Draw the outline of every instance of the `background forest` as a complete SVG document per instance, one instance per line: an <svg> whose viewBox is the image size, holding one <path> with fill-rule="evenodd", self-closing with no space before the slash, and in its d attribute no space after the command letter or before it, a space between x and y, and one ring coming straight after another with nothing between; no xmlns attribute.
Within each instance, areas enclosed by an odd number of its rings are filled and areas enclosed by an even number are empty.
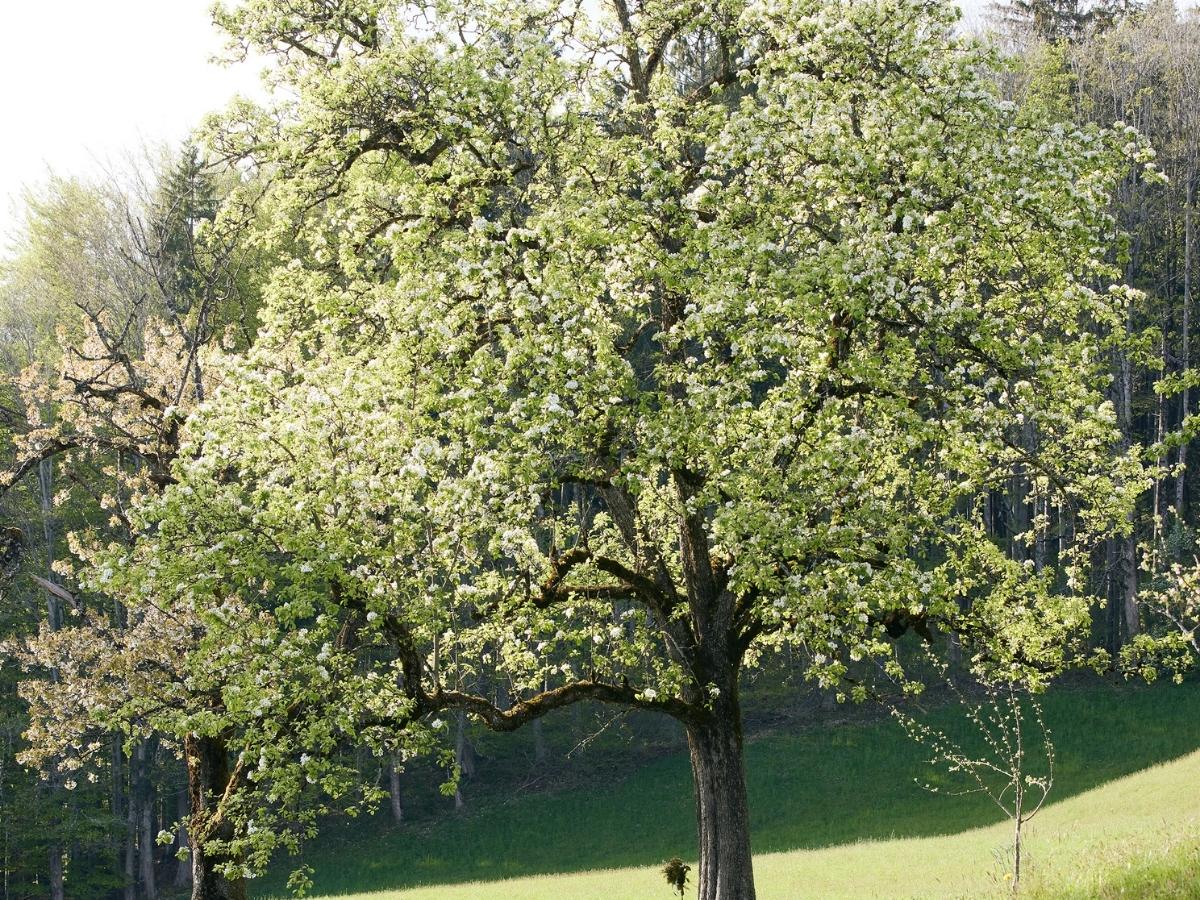
<svg viewBox="0 0 1200 900"><path fill-rule="evenodd" d="M192 145L166 150L104 184L58 177L29 191L19 242L0 268L0 404L0 635L9 650L41 629L52 636L68 617L90 612L108 622L76 660L170 658L172 632L139 633L119 601L75 586L81 534L95 528L118 536L129 531L129 495L168 473L178 450L168 412L211 389L202 361L208 347L232 353L255 345L266 274L278 263L280 243L261 240L286 200L273 193L271 172L237 164L237 136L209 125ZM1124 311L1125 342L1110 352L1110 397L1125 448L1143 448L1154 477L1139 494L1128 532L1108 538L1092 552L1086 575L1093 594L1107 600L1092 611L1091 649L1105 651L1102 677L1118 682L1157 670L1165 637L1173 659L1194 637L1196 607L1187 592L1170 586L1195 564L1200 505L1196 439L1200 385L1193 376L1194 295L1199 274L1196 215L1200 173L1200 19L1168 2L1081 5L1073 0L1017 0L996 10L993 38L1002 43L1008 64L994 88L1024 110L1062 124L1130 125L1149 140L1165 182L1131 170L1112 197L1114 258L1134 292ZM179 754L153 734L113 732L90 752L104 763L45 778L17 758L28 749L29 703L60 703L58 695L17 690L26 670L12 661L0 670L0 899L94 897L153 898L187 893L192 876L185 822L192 796ZM639 714L617 718L597 706L577 705L506 745L484 733L461 708L447 716L447 754L411 764L343 741L339 762L360 775L360 793L378 812L357 821L323 808L340 839L368 844L395 821L427 822L498 806L511 794L585 783L612 762L614 745L646 767L682 744L679 729ZM1031 560L1036 572L1066 556L1076 522L1020 472L985 498L987 535L1014 560ZM748 731L843 717L835 688L814 687L802 678L811 661L790 651L744 687ZM316 820L304 813L289 827L297 845ZM27 453L30 435L55 434L36 456ZM506 697L514 685L495 682L485 692ZM1148 717L1172 715L1169 704L1144 710ZM1032 427L1020 438L1033 451L1039 438ZM587 865L621 862L599 852ZM148 655L138 642L164 641ZM771 766L769 745L756 765Z"/></svg>

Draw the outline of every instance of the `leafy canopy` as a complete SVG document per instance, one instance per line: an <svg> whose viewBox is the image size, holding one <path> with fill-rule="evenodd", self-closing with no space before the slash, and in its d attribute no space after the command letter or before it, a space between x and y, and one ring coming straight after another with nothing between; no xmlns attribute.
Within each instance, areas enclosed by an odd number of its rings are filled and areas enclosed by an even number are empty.
<svg viewBox="0 0 1200 900"><path fill-rule="evenodd" d="M691 725L736 711L737 672L788 643L811 653L814 675L834 684L862 660L879 656L900 676L887 634L940 623L964 633L978 665L1040 677L1063 663L1088 609L1070 552L1043 572L1007 557L983 533L979 498L1024 472L1035 493L1073 512L1077 549L1120 517L1141 476L1135 462L1113 458L1118 436L1105 392L1108 337L1129 298L1106 259L1109 193L1119 175L1150 157L1133 132L1048 124L999 100L989 81L992 53L955 32L952 5L924 0L728 0L594 4L460 0L249 1L218 15L240 43L275 56L279 104L269 111L240 107L210 125L212 147L270 173L275 214L258 239L288 258L269 275L261 334L250 351L209 361L222 375L185 423L172 486L136 511L134 547L96 548L83 587L115 593L132 608L180 610L204 623L186 659L190 680L222 698L173 715L169 727L234 735L243 787L277 810L299 803L316 784L337 795L348 789L333 752L350 737L384 749L426 750L446 708L463 707L496 728L511 728L575 699L595 699L666 712ZM284 839L259 826L238 832L244 850Z"/></svg>

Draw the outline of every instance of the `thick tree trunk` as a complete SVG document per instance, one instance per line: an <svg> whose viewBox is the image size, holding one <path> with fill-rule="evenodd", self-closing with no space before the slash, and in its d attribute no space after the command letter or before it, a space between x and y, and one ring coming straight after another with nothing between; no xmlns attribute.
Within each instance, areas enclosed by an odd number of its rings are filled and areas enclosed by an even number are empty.
<svg viewBox="0 0 1200 900"><path fill-rule="evenodd" d="M240 877L230 879L221 874L219 868L226 860L206 849L206 842L213 839L221 840L230 838L227 826L218 825L214 830L211 818L219 813L217 806L231 778L227 749L222 741L216 739L189 735L185 743L191 812L189 831L191 836L192 878L191 900L246 900L247 896L244 880Z"/></svg>
<svg viewBox="0 0 1200 900"><path fill-rule="evenodd" d="M700 858L697 891L697 900L751 900L755 897L750 840L747 795L744 770L740 712L735 701L720 704L703 723L688 725L687 732L695 789Z"/></svg>

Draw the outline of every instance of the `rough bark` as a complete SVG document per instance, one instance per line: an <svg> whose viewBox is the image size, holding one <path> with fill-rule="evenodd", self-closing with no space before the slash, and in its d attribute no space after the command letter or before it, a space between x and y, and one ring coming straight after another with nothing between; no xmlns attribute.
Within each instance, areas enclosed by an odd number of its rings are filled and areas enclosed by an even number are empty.
<svg viewBox="0 0 1200 900"><path fill-rule="evenodd" d="M218 870L226 859L206 848L209 841L227 839L231 836L228 823L222 821L218 805L232 776L225 744L218 739L189 735L185 743L191 812L189 830L192 837L192 887L191 900L248 900L243 878L227 878Z"/></svg>
<svg viewBox="0 0 1200 900"><path fill-rule="evenodd" d="M755 897L740 715L736 699L717 705L711 717L686 727L694 780L699 845L698 900L751 900Z"/></svg>

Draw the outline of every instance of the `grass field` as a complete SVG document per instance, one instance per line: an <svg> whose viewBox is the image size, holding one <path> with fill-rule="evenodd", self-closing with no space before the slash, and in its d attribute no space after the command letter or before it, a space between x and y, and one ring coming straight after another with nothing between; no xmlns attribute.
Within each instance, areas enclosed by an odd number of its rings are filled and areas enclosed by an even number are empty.
<svg viewBox="0 0 1200 900"><path fill-rule="evenodd" d="M1029 826L1027 886L1032 897L1068 897L1191 898L1200 896L1200 752L1110 783L1049 807ZM1003 868L994 858L1008 842L1009 828L1002 824L948 836L859 843L823 849L764 854L755 858L757 881L761 900L792 898L933 898L1001 896L1008 892ZM378 900L553 900L641 900L672 896L656 867L609 870L356 896Z"/></svg>
<svg viewBox="0 0 1200 900"><path fill-rule="evenodd" d="M890 721L762 735L748 745L747 767L761 897L968 896L999 890L1004 868L994 855L1006 844L1007 827L986 798L931 795L915 785L912 778L925 772L920 753ZM303 861L315 869L315 893L345 897L386 889L382 897L511 898L670 897L655 865L673 855L694 856L694 823L686 756L677 752L641 766L604 790L582 789L522 795L467 816L444 816L429 822L397 828L369 822L335 829L305 853ZM1053 692L1044 705L1059 753L1054 803L1031 827L1031 885L1056 896L1075 890L1078 897L1099 896L1094 878L1159 878L1196 860L1200 808L1200 756L1188 755L1200 745L1200 686L1119 689L1103 686ZM261 886L258 896L281 894L279 876ZM1141 768L1175 759L1171 764L1122 779ZM956 721L948 709L934 716L949 725ZM1127 897L1150 896L1132 884ZM554 873L552 878L501 880Z"/></svg>

